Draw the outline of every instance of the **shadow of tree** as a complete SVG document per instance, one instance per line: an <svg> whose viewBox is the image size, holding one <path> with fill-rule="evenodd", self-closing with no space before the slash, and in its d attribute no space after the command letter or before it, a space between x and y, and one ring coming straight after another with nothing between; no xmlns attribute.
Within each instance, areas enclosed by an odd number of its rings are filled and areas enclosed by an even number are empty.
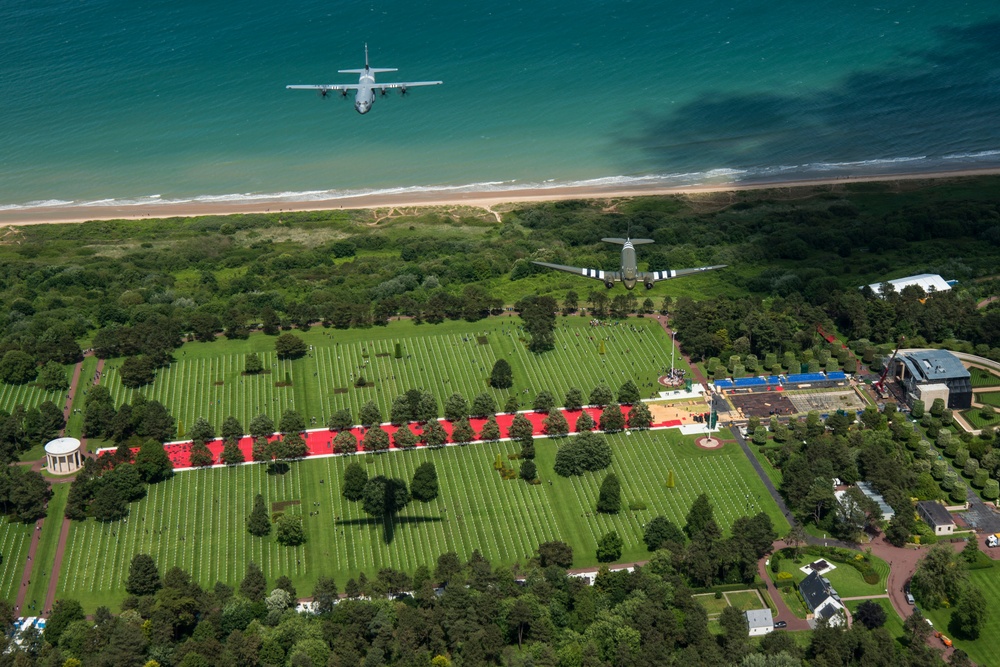
<svg viewBox="0 0 1000 667"><path fill-rule="evenodd" d="M851 74L834 87L799 95L775 93L722 95L706 94L674 111L643 118L638 136L620 138L622 145L641 151L657 170L698 172L722 168L745 169L777 166L800 167L810 164L836 173L836 163L850 162L842 168L874 168L878 165L856 163L876 159L894 160L924 156L940 158L948 154L1000 150L1000 124L991 121L1000 107L1000 71L995 54L1000 53L1000 21L990 21L966 27L938 29L939 43L928 49L907 54L908 60L882 69ZM987 158L1000 163L1000 154Z"/></svg>
<svg viewBox="0 0 1000 667"><path fill-rule="evenodd" d="M439 517L390 515L390 516L378 519L371 517L336 521L337 526L375 527L381 525L383 529L383 537L385 544L392 544L397 529L404 526L428 523L439 523L443 520Z"/></svg>

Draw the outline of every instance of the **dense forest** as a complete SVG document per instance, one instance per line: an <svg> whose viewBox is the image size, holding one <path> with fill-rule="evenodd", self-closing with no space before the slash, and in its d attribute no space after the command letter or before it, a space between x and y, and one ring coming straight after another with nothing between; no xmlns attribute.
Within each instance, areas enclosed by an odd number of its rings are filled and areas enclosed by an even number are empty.
<svg viewBox="0 0 1000 667"><path fill-rule="evenodd" d="M118 616L103 606L88 620L77 600L58 599L42 635L30 630L0 654L0 665L59 667L90 665L117 667L175 665L182 667L233 666L352 667L409 666L610 667L696 666L785 667L851 665L944 666L939 653L924 643L929 630L918 612L906 621L903 641L898 643L880 621L857 622L849 629L820 625L803 645L787 632L772 632L759 640L748 638L745 616L734 607L724 607L714 633L704 606L693 598L685 552L698 559L717 531L705 497L696 500L683 531L663 520L652 521L646 537L652 551L648 565L631 571L600 571L593 586L563 569L572 561L572 550L562 542L543 543L528 564L496 568L476 551L464 564L455 553L440 554L433 569L422 566L412 573L387 569L348 581L342 597L332 579L321 577L312 591L298 591L286 576L269 583L255 563L247 563L243 579L235 589L221 582L206 591L177 566L161 573L152 557L137 553L132 559L125 587L129 593ZM756 517L739 519L747 529L747 540L727 539L737 551L769 550L772 537ZM295 612L297 598L311 594L316 614ZM13 610L6 604L0 613L7 631ZM756 572L756 553L750 553L749 578ZM950 664L970 664L957 655Z"/></svg>
<svg viewBox="0 0 1000 667"><path fill-rule="evenodd" d="M977 300L996 294L1000 281L993 275L1000 253L1000 178L985 177L915 183L870 184L587 202L570 201L512 207L498 219L474 209L414 211L413 215L339 211L27 226L8 229L0 249L0 296L8 309L0 324L0 380L12 383L32 382L45 362L70 363L88 346L104 357L128 357L140 376L170 363L171 352L188 335L201 340L246 336L253 326L272 333L294 326L364 327L382 324L396 314L434 323L447 318L477 320L532 294L554 297L565 313L586 307L603 315L676 307L682 341L696 357L798 350L811 345L810 331L820 322L852 338L892 344L901 333L919 344L952 340L989 356L1000 357L1000 304L977 310ZM644 247L639 261L657 269L726 263L725 271L659 284L648 294L611 294L598 283L542 270L529 261L544 260L605 269L616 269L618 253L599 238L625 234L654 238L658 244ZM957 289L926 300L916 289L886 300L859 286L922 271L960 281Z"/></svg>

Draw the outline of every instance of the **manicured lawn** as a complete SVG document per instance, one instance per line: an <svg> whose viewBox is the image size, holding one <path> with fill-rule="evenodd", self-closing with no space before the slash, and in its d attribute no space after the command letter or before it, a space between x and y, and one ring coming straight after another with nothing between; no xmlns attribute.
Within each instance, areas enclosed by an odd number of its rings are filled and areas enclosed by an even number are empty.
<svg viewBox="0 0 1000 667"><path fill-rule="evenodd" d="M976 664L985 665L996 664L996 657L1000 651L1000 612L995 603L1000 595L1000 568L995 566L989 569L969 571L968 584L981 590L989 606L989 612L978 639L973 641L956 637L955 629L950 626L952 609L923 610L925 615L934 623L935 629L944 633L953 640L955 647L963 649Z"/></svg>
<svg viewBox="0 0 1000 667"><path fill-rule="evenodd" d="M780 488L783 478L781 470L777 469L764 454L760 452L759 447L751 442L747 442L751 451L760 464L765 473L776 488Z"/></svg>
<svg viewBox="0 0 1000 667"><path fill-rule="evenodd" d="M742 611L753 609L759 609L768 606L763 603L757 593L752 591L745 592L736 592L726 593L725 596L728 600L730 605L735 607Z"/></svg>
<svg viewBox="0 0 1000 667"><path fill-rule="evenodd" d="M82 433L84 416L83 412L87 394L85 393L93 383L93 377L99 361L96 357L91 356L85 358L83 362L77 391L72 400L72 406L70 417L67 423L66 434L75 437L80 437ZM95 451L94 443L90 442L88 446L88 451ZM74 411L80 410L79 415Z"/></svg>
<svg viewBox="0 0 1000 667"><path fill-rule="evenodd" d="M29 383L22 385L11 385L0 382L0 410L10 413L16 405L22 405L26 408L36 407L41 403L47 400L53 401L57 406L62 407L65 402L66 391L45 391L33 383ZM71 375L74 365L64 366L68 381Z"/></svg>
<svg viewBox="0 0 1000 667"><path fill-rule="evenodd" d="M979 408L972 408L961 413L964 418L975 428L979 429L988 428L992 428L1000 424L1000 414L996 414L991 420L983 419Z"/></svg>
<svg viewBox="0 0 1000 667"><path fill-rule="evenodd" d="M715 617L722 613L723 609L729 605L725 597L717 599L714 593L710 593L693 596L696 601L704 607L709 617Z"/></svg>
<svg viewBox="0 0 1000 667"><path fill-rule="evenodd" d="M989 392L979 392L975 394L975 401L979 403L988 404L993 406L1000 407L1000 391L991 391Z"/></svg>
<svg viewBox="0 0 1000 667"><path fill-rule="evenodd" d="M393 398L411 388L426 388L438 398L439 406L456 391L470 400L479 393L490 392L501 409L510 394L515 394L526 409L540 390L550 391L561 406L566 390L574 386L582 390L586 399L593 387L603 382L616 391L628 378L636 382L645 398L661 388L655 380L670 363L670 339L654 319L631 318L624 325L594 328L582 317L558 318L555 350L539 356L529 352L520 339L519 318L495 317L475 323L459 322L415 325L410 321L393 321L389 326L360 330L313 329L304 333L293 331L313 347L304 358L279 362L274 353L274 337L255 333L246 341L220 339L210 343L187 343L174 353L175 363L160 372L153 384L135 391L124 388L116 371L122 360L109 360L102 383L109 387L117 404L130 399L136 391L164 403L182 427L189 428L197 417L206 417L217 429L227 415L235 415L246 428L252 417L265 411L276 421L284 410L295 407L311 424L324 425L333 411L347 407L356 416L361 405L372 399L379 405L386 420ZM514 386L509 390L493 390L486 384L494 362L503 356L513 368ZM251 377L241 375L249 352L258 352L270 373ZM354 387L360 374L374 386ZM400 342L403 358L394 358L394 345ZM274 387L286 378L294 384L290 387ZM679 355L674 364L685 367ZM480 344L476 337L483 336L487 344ZM600 355L601 338L606 352Z"/></svg>
<svg viewBox="0 0 1000 667"><path fill-rule="evenodd" d="M70 485L66 483L52 485L54 494L48 505L48 511L34 560L31 579L25 598L25 609L30 613L24 615L36 615L42 608L48 589L53 569L54 559ZM33 601L37 601L34 610L27 608ZM21 571L16 576L20 582Z"/></svg>
<svg viewBox="0 0 1000 667"><path fill-rule="evenodd" d="M886 621L884 626L896 640L902 639L903 633L903 621L893 607L889 599L885 598L875 598L869 601L876 603L884 609L886 614ZM844 603L850 611L852 615L856 613L857 609L866 600L849 600Z"/></svg>
<svg viewBox="0 0 1000 667"><path fill-rule="evenodd" d="M411 571L419 564L433 565L438 554L452 550L467 558L475 548L495 563L524 562L541 542L560 538L574 547L574 567L596 566L596 542L602 534L616 529L625 541L622 563L649 558L641 538L643 525L660 513L681 526L694 498L703 491L710 493L718 523L725 531L739 515L765 510L781 535L788 527L738 447L729 444L719 451L702 450L673 430L611 435L614 460L612 467L622 482L624 504L642 499L649 510L599 516L594 510L603 472L565 479L551 473L558 441L536 439L537 463L542 484L531 486L519 480L502 481L492 466L498 452L505 456L518 448L508 442L386 454L313 459L294 464L286 475L270 475L259 465L184 472L169 481L150 487L148 497L132 505L127 523L99 524L93 521L73 524L58 595L79 599L90 612L99 604L118 605L131 556L139 551L153 555L162 571L175 564L187 569L204 586L219 580L237 584L249 559L259 563L271 580L284 573L307 595L319 574L333 575L340 585L363 570L372 577L380 567L391 567ZM425 460L436 463L442 496L429 504L413 503L391 524L392 543L385 544L385 527L370 520L357 505L341 498L342 469L351 460L363 463L371 476L381 473L409 481L416 466ZM253 538L243 526L256 492L263 493L268 503L297 499L301 504L285 510L303 513L309 542L297 548L279 547L272 538ZM676 488L665 488L668 470L675 472Z"/></svg>
<svg viewBox="0 0 1000 667"><path fill-rule="evenodd" d="M849 565L841 563L833 563L837 568L824 575L842 597L849 597L879 595L885 593L885 583L888 572L888 564L874 556L870 556L875 568L881 575L879 583L872 585L867 584L859 571ZM799 568L820 558L808 555L802 555L799 564L785 558L781 560L780 570L791 573L797 585L806 576Z"/></svg>
<svg viewBox="0 0 1000 667"><path fill-rule="evenodd" d="M795 616L804 620L809 613L798 591L796 585L778 589L783 600Z"/></svg>
<svg viewBox="0 0 1000 667"><path fill-rule="evenodd" d="M25 524L17 522L12 522L4 516L0 521L0 554L2 558L0 565L0 599L7 600L13 605L17 595L28 553L33 532L36 528L34 523Z"/></svg>
<svg viewBox="0 0 1000 667"><path fill-rule="evenodd" d="M974 367L969 369L971 378L972 387L979 388L1000 385L1000 376L981 368Z"/></svg>

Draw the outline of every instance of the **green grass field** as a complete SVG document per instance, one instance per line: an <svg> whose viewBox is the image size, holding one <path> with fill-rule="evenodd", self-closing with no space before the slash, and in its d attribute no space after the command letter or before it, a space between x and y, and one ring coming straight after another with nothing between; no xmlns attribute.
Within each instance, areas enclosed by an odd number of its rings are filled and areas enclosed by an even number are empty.
<svg viewBox="0 0 1000 667"><path fill-rule="evenodd" d="M0 579L0 599L7 600L13 605L16 598L22 575L26 562L31 539L34 531L34 523L25 524L17 522L11 522L6 516L0 519Z"/></svg>
<svg viewBox="0 0 1000 667"><path fill-rule="evenodd" d="M1000 611L994 603L1000 595L1000 568L995 566L989 569L969 571L968 584L981 590L990 608L987 619L981 630L979 638L973 641L957 638L949 626L952 614L952 609L923 610L926 616L933 622L935 630L941 631L953 640L955 647L964 650L975 663L981 665L989 665L996 664L995 660L1000 648Z"/></svg>
<svg viewBox="0 0 1000 667"><path fill-rule="evenodd" d="M641 539L643 525L660 513L681 525L694 498L703 491L710 493L718 522L726 530L737 516L764 510L771 516L780 535L789 528L737 446L729 445L718 451L702 450L673 430L620 434L610 438L615 454L612 468L622 481L624 503L642 499L648 510L600 516L594 510L603 472L565 480L551 473L557 441L536 441L540 485L529 485L520 480L502 481L492 466L497 453L512 453L517 446L505 443L359 457L314 459L296 463L286 475L268 475L264 467L253 465L180 473L170 481L150 487L148 497L132 505L129 520L112 524L74 523L59 585L59 595L79 599L89 611L101 604L118 605L131 556L136 552L152 553L162 571L175 564L186 569L205 586L219 580L237 584L249 559L260 564L270 579L286 573L306 595L319 574L334 575L340 585L363 570L370 576L385 566L411 571L420 564L432 565L440 553L453 550L465 559L476 548L494 563L524 562L541 542L558 538L574 546L576 568L596 565L596 542L606 531L617 530L626 542L621 562L647 559L648 553ZM383 526L370 521L357 504L348 502L339 495L343 468L350 459L363 462L371 475L382 473L409 481L416 466L427 459L436 463L442 492L436 502L411 504L391 526L392 542L387 546ZM288 510L303 513L309 542L297 548L279 547L272 538L256 539L245 531L244 522L256 492L262 492L269 503L298 500L301 504ZM678 484L673 490L664 487L668 470L674 470Z"/></svg>
<svg viewBox="0 0 1000 667"><path fill-rule="evenodd" d="M977 392L974 397L975 402L991 405L996 407L1000 407L1000 392L994 391L989 392Z"/></svg>
<svg viewBox="0 0 1000 667"><path fill-rule="evenodd" d="M62 523L70 485L66 483L52 485L54 494L48 505L48 513L44 523L34 561L30 583L25 598L26 615L37 615L42 608L50 583L54 565L55 554ZM34 600L36 603L34 609L27 608Z"/></svg>
<svg viewBox="0 0 1000 667"><path fill-rule="evenodd" d="M985 428L989 429L1000 425L1000 414L988 420L982 418L979 408L972 408L961 413L965 420L976 429L981 429Z"/></svg>
<svg viewBox="0 0 1000 667"><path fill-rule="evenodd" d="M880 595L885 593L885 584L889 570L889 564L875 556L870 556L876 570L881 575L878 583L871 585L866 583L859 571L849 565L840 563L832 563L837 567L824 575L841 597L854 597ZM799 568L818 558L804 554L798 563L783 558L780 563L780 570L791 573L797 585L806 576Z"/></svg>
<svg viewBox="0 0 1000 667"><path fill-rule="evenodd" d="M65 403L66 391L46 391L32 383L21 385L11 385L0 382L0 409L8 413L17 405L23 405L27 408L35 407L46 400L51 400L58 406L62 407ZM65 366L67 381L71 379L74 365Z"/></svg>
<svg viewBox="0 0 1000 667"><path fill-rule="evenodd" d="M655 320L631 318L625 326L592 329L584 317L558 319L555 350L542 355L531 354L519 340L514 318L492 318L477 323L457 322L416 325L409 321L393 321L388 327L345 331L314 328L304 334L297 332L312 348L307 356L293 361L278 361L273 353L275 337L254 334L247 340L186 344L174 354L176 362L160 372L152 385L133 391L122 386L116 369L121 360L109 360L103 381L118 403L130 399L135 391L162 402L186 429L201 415L218 428L227 415L235 415L246 428L252 416L265 412L277 421L284 409L294 408L323 426L334 410L347 407L356 415L362 404L375 399L387 421L392 399L412 387L430 390L441 404L456 391L470 400L482 391L492 393L500 409L512 391L527 408L539 390L551 391L560 405L567 389L575 385L587 395L601 381L616 391L627 378L635 381L645 396L663 387L648 387L670 363L670 339ZM512 366L515 384L511 390L493 390L486 384L495 359L505 357ZM257 351L271 373L252 377L242 376L246 354ZM355 389L354 384L359 373L375 386ZM394 343L402 343L403 359L394 359ZM284 381L287 373L293 387L274 387L275 382ZM607 337L604 355L600 354L598 336ZM487 345L478 344L477 335L486 336ZM686 367L678 354L675 365Z"/></svg>
<svg viewBox="0 0 1000 667"><path fill-rule="evenodd" d="M971 378L971 384L973 388L979 388L995 386L1000 386L1000 376L987 370L977 367L973 367L969 369Z"/></svg>
<svg viewBox="0 0 1000 667"><path fill-rule="evenodd" d="M741 591L726 593L725 596L728 600L730 605L735 607L742 611L753 609L760 609L768 606L762 603L761 599L756 591Z"/></svg>

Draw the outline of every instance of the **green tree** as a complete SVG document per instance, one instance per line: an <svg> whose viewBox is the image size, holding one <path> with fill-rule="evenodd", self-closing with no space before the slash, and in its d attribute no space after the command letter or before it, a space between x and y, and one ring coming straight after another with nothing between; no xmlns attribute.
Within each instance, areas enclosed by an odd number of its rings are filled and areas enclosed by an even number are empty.
<svg viewBox="0 0 1000 667"><path fill-rule="evenodd" d="M583 403L583 399L581 390L575 387L572 387L567 390L564 401L564 408L568 411L572 411L581 410Z"/></svg>
<svg viewBox="0 0 1000 667"><path fill-rule="evenodd" d="M118 373L122 384L128 388L135 389L152 383L155 378L155 369L150 358L144 355L127 357L121 364L118 369ZM2 375L2 362L0 362L0 375Z"/></svg>
<svg viewBox="0 0 1000 667"><path fill-rule="evenodd" d="M871 600L867 600L860 604L854 614L854 620L860 623L870 630L881 627L885 624L887 618L885 610L882 606Z"/></svg>
<svg viewBox="0 0 1000 667"><path fill-rule="evenodd" d="M224 439L240 439L245 433L239 420L233 416L227 416L223 422L220 431L220 436Z"/></svg>
<svg viewBox="0 0 1000 667"><path fill-rule="evenodd" d="M306 537L301 516L298 515L285 513L280 517L276 523L276 539L278 543L287 546L296 546L305 543Z"/></svg>
<svg viewBox="0 0 1000 667"><path fill-rule="evenodd" d="M85 617L82 606L78 601L71 599L57 599L47 620L44 631L44 640L54 645L58 645L60 638L69 625L76 621L84 621Z"/></svg>
<svg viewBox="0 0 1000 667"><path fill-rule="evenodd" d="M406 395L402 394L394 399L390 409L390 423L396 426L400 426L408 422L413 420L413 413L411 405Z"/></svg>
<svg viewBox="0 0 1000 667"><path fill-rule="evenodd" d="M240 584L239 593L252 602L263 602L267 588L266 578L258 565L251 560L246 567L245 575Z"/></svg>
<svg viewBox="0 0 1000 667"><path fill-rule="evenodd" d="M229 438L224 441L224 445L221 457L222 462L226 465L238 465L245 462L245 457L239 445L238 441L234 438Z"/></svg>
<svg viewBox="0 0 1000 667"><path fill-rule="evenodd" d="M461 444L467 444L475 439L475 433L468 418L467 417L463 417L454 424L452 431L452 438L453 442Z"/></svg>
<svg viewBox="0 0 1000 667"><path fill-rule="evenodd" d="M517 396L513 394L508 396L505 402L503 410L504 413L511 414L518 412L520 405Z"/></svg>
<svg viewBox="0 0 1000 667"><path fill-rule="evenodd" d="M494 442L500 439L501 434L499 428L495 415L491 415L487 421L483 426L480 433L480 439L489 442Z"/></svg>
<svg viewBox="0 0 1000 667"><path fill-rule="evenodd" d="M495 362L491 372L489 383L491 387L498 389L507 389L513 386L513 379L511 367L505 359L501 358Z"/></svg>
<svg viewBox="0 0 1000 667"><path fill-rule="evenodd" d="M147 554L137 553L131 559L128 576L125 587L129 594L138 596L153 595L162 585L157 567L153 558Z"/></svg>
<svg viewBox="0 0 1000 667"><path fill-rule="evenodd" d="M260 414L252 419L249 425L249 431L251 436L255 439L262 438L266 438L272 435L275 431L274 422L265 414Z"/></svg>
<svg viewBox="0 0 1000 667"><path fill-rule="evenodd" d="M940 419L942 416L946 407L943 399L937 398L933 400L931 409L930 410L930 414L934 417Z"/></svg>
<svg viewBox="0 0 1000 667"><path fill-rule="evenodd" d="M972 640L978 639L982 630L985 626L989 616L990 609L984 596L976 586L967 585L963 590L953 613L952 621L956 629L962 637Z"/></svg>
<svg viewBox="0 0 1000 667"><path fill-rule="evenodd" d="M346 429L350 429L354 424L353 418L350 411L347 409L341 409L334 412L331 416L328 423L328 428L332 431L342 431Z"/></svg>
<svg viewBox="0 0 1000 667"><path fill-rule="evenodd" d="M603 384L600 384L593 389L589 398L589 404L596 406L605 406L612 402L613 398L613 394L610 388Z"/></svg>
<svg viewBox="0 0 1000 667"><path fill-rule="evenodd" d="M372 478L365 484L362 501L362 508L368 514L378 519L394 515L408 505L410 501L410 495L403 480L392 479L379 475Z"/></svg>
<svg viewBox="0 0 1000 667"><path fill-rule="evenodd" d="M536 395L533 405L533 410L537 412L546 413L550 411L554 407L555 399L551 393L543 390Z"/></svg>
<svg viewBox="0 0 1000 667"><path fill-rule="evenodd" d="M577 419L575 426L576 433L579 433L592 431L596 425L590 414L584 410Z"/></svg>
<svg viewBox="0 0 1000 667"><path fill-rule="evenodd" d="M535 457L534 437L529 437L516 441L521 445L520 458L526 460L533 460Z"/></svg>
<svg viewBox="0 0 1000 667"><path fill-rule="evenodd" d="M42 368L39 372L37 379L42 388L48 391L64 390L69 388L69 380L65 371L61 365L55 361L49 360Z"/></svg>
<svg viewBox="0 0 1000 667"><path fill-rule="evenodd" d="M304 356L307 350L307 345L303 340L294 334L287 333L279 336L275 341L275 349L278 359L284 360L287 359L295 359Z"/></svg>
<svg viewBox="0 0 1000 667"><path fill-rule="evenodd" d="M597 511L603 513L617 514L621 506L621 492L620 483L617 477L614 473L608 473L602 482L597 503Z"/></svg>
<svg viewBox="0 0 1000 667"><path fill-rule="evenodd" d="M332 612L338 600L338 591L336 583L332 578L320 575L313 590L314 610L318 615L327 614Z"/></svg>
<svg viewBox="0 0 1000 667"><path fill-rule="evenodd" d="M173 465L168 455L161 444L155 440L148 439L143 441L136 456L135 466L144 482L150 484L160 482L173 476Z"/></svg>
<svg viewBox="0 0 1000 667"><path fill-rule="evenodd" d="M388 434L381 427L375 426L367 430L362 440L362 445L365 451L372 452L387 451L390 446L390 440Z"/></svg>
<svg viewBox="0 0 1000 667"><path fill-rule="evenodd" d="M674 545L683 546L685 542L685 537L683 532L675 525L663 516L657 516L650 521L646 526L644 531L643 540L649 551L655 551L667 545Z"/></svg>
<svg viewBox="0 0 1000 667"><path fill-rule="evenodd" d="M348 500L354 502L361 500L363 498L365 485L368 481L368 474L360 464L353 461L346 466L344 473L344 481L342 491L343 496Z"/></svg>
<svg viewBox="0 0 1000 667"><path fill-rule="evenodd" d="M911 590L924 608L933 609L949 604L954 605L959 598L965 584L967 575L963 559L952 551L950 544L941 544L933 545L918 566L911 579Z"/></svg>
<svg viewBox="0 0 1000 667"><path fill-rule="evenodd" d="M245 364L244 373L248 375L255 375L263 372L264 368L263 363L257 353L249 353L245 360Z"/></svg>
<svg viewBox="0 0 1000 667"><path fill-rule="evenodd" d="M396 447L402 449L408 449L414 447L417 442L417 437L408 426L404 425L398 428L393 435L393 442Z"/></svg>
<svg viewBox="0 0 1000 667"><path fill-rule="evenodd" d="M520 465L519 472L520 478L528 482L531 482L537 478L537 467L533 460L528 459L522 461Z"/></svg>
<svg viewBox="0 0 1000 667"><path fill-rule="evenodd" d="M621 556L623 545L622 539L617 532L613 530L605 534L599 539L597 547L597 558L599 562L605 563L617 561Z"/></svg>
<svg viewBox="0 0 1000 667"><path fill-rule="evenodd" d="M911 415L913 418L918 420L922 418L924 414L926 409L924 401L918 399L913 402L911 409Z"/></svg>
<svg viewBox="0 0 1000 667"><path fill-rule="evenodd" d="M280 419L279 426L279 431L284 434L300 433L306 430L305 420L299 412L293 409L286 409L283 413Z"/></svg>
<svg viewBox="0 0 1000 667"><path fill-rule="evenodd" d="M639 390L633 381L630 379L621 385L618 394L618 401L620 404L631 405L640 401L641 398Z"/></svg>
<svg viewBox="0 0 1000 667"><path fill-rule="evenodd" d="M469 405L465 398L460 393L454 393L445 401L444 408L444 415L446 420L454 422L469 416Z"/></svg>
<svg viewBox="0 0 1000 667"><path fill-rule="evenodd" d="M684 531L689 538L693 538L704 530L708 523L713 520L714 511L706 493L702 493L695 499L687 516Z"/></svg>
<svg viewBox="0 0 1000 667"><path fill-rule="evenodd" d="M423 429L421 436L424 442L431 447L438 447L444 445L447 441L447 433L438 421L434 420L428 422Z"/></svg>
<svg viewBox="0 0 1000 667"><path fill-rule="evenodd" d="M647 404L641 401L637 401L632 406L629 412L627 420L628 427L635 430L644 429L649 429L652 425L652 415Z"/></svg>
<svg viewBox="0 0 1000 667"><path fill-rule="evenodd" d="M377 405L374 401L370 400L361 407L359 414L360 424L367 428L376 425L381 424L382 420L381 412Z"/></svg>
<svg viewBox="0 0 1000 667"><path fill-rule="evenodd" d="M517 414L514 418L508 432L509 437L519 441L533 436L534 432L534 428L530 421L526 418L524 414Z"/></svg>
<svg viewBox="0 0 1000 667"><path fill-rule="evenodd" d="M189 455L190 464L194 467L204 468L205 467L211 467L214 463L214 458L204 441L199 440L195 440L191 448Z"/></svg>
<svg viewBox="0 0 1000 667"><path fill-rule="evenodd" d="M625 425L625 417L619 405L615 403L611 403L603 409L599 422L601 430L610 433L618 432L624 429Z"/></svg>
<svg viewBox="0 0 1000 667"><path fill-rule="evenodd" d="M483 392L473 398L470 414L474 416L481 417L491 416L495 415L497 407L493 397L489 393Z"/></svg>
<svg viewBox="0 0 1000 667"><path fill-rule="evenodd" d="M19 385L28 383L36 378L38 372L35 359L30 355L20 350L8 350L0 360L0 381L9 384Z"/></svg>
<svg viewBox="0 0 1000 667"><path fill-rule="evenodd" d="M438 406L437 401L433 395L429 392L423 390L420 394L414 414L416 421L423 423L434 421L438 418Z"/></svg>
<svg viewBox="0 0 1000 667"><path fill-rule="evenodd" d="M438 484L438 479L434 463L430 462L423 462L416 470L413 477L410 488L413 499L423 502L429 502L437 498L439 493Z"/></svg>
<svg viewBox="0 0 1000 667"><path fill-rule="evenodd" d="M548 414L543 421L543 425L545 433L551 436L565 436L569 431L569 426L567 420L561 411L555 410Z"/></svg>
<svg viewBox="0 0 1000 667"><path fill-rule="evenodd" d="M342 454L347 453L355 453L357 450L357 438L351 430L343 430L338 432L333 441L332 446L334 453Z"/></svg>
<svg viewBox="0 0 1000 667"><path fill-rule="evenodd" d="M537 550L540 565L544 568L554 566L566 569L572 567L573 561L573 550L571 546L564 542L560 541L551 541L540 544Z"/></svg>
<svg viewBox="0 0 1000 667"><path fill-rule="evenodd" d="M267 536L271 530L271 523L264 499L261 494L256 494L255 496L252 510L247 520L247 529L250 534L259 537Z"/></svg>

